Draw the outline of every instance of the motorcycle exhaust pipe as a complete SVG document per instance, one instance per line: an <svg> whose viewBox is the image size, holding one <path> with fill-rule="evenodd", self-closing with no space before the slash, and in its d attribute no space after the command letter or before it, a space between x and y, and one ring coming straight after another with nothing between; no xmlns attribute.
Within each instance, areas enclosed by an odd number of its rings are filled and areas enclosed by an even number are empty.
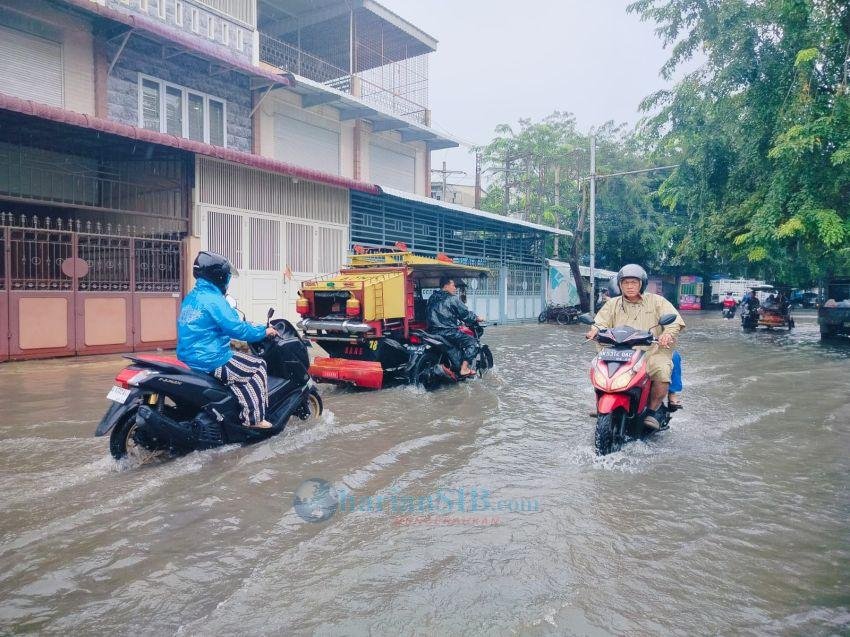
<svg viewBox="0 0 850 637"><path fill-rule="evenodd" d="M370 325L357 321L325 319L303 319L297 323L297 326L303 330L308 330L312 329L317 330L342 331L352 333L367 333L373 329Z"/></svg>

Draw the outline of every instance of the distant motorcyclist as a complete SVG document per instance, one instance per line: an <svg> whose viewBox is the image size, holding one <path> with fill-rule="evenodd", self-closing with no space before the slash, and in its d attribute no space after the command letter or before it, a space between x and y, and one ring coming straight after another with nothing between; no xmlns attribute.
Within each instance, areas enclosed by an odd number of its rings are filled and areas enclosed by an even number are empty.
<svg viewBox="0 0 850 637"><path fill-rule="evenodd" d="M213 252L201 251L194 261L193 274L197 280L195 286L183 301L178 321L178 336L177 357L192 369L212 375L230 387L242 407L242 423L247 427L269 428L273 425L265 420L268 392L266 364L263 359L244 353L234 353L230 347L231 338L253 343L277 333L274 328L251 324L243 320L225 298L227 287L235 270L226 258Z"/></svg>
<svg viewBox="0 0 850 637"><path fill-rule="evenodd" d="M724 308L734 309L736 307L737 303L732 295L732 292L727 292L725 297L723 300L722 304Z"/></svg>
<svg viewBox="0 0 850 637"><path fill-rule="evenodd" d="M652 385L647 412L643 422L646 427L659 430L663 414L659 413L663 400L668 394L673 367L672 348L677 336L685 327L685 323L672 304L663 297L646 291L649 276L641 266L634 264L628 264L620 269L617 275L617 282L622 294L609 300L595 317L594 326L585 334L588 339L594 338L600 329L607 329L627 325L636 329L654 331L658 337L658 344L650 349L647 360L647 372L652 381ZM658 322L661 316L669 313L676 314L677 320L673 323L664 327L658 332Z"/></svg>
<svg viewBox="0 0 850 637"><path fill-rule="evenodd" d="M742 300L741 304L742 308L742 317L746 314L755 313L760 306L760 302L756 295L755 291L750 291Z"/></svg>
<svg viewBox="0 0 850 637"><path fill-rule="evenodd" d="M473 337L460 331L458 327L470 322L483 322L486 318L477 315L466 307L457 295L457 287L454 278L449 276L442 276L439 282L440 288L431 295L428 301L426 313L428 331L440 336L460 350L462 358L460 372L461 376L469 376L475 373L470 367L477 353L477 342Z"/></svg>

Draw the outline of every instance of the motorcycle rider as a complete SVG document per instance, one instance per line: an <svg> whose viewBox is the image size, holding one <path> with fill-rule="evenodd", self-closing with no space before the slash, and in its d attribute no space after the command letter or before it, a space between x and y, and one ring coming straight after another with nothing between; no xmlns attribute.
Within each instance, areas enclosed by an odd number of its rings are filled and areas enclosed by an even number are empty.
<svg viewBox="0 0 850 637"><path fill-rule="evenodd" d="M758 308L760 307L760 303L755 291L750 291L742 300L741 304L742 308L742 321L748 314L757 312Z"/></svg>
<svg viewBox="0 0 850 637"><path fill-rule="evenodd" d="M732 291L728 291L725 297L722 302L722 305L725 310L729 310L732 314L730 316L734 315L734 311L737 305L735 300L732 295Z"/></svg>
<svg viewBox="0 0 850 637"><path fill-rule="evenodd" d="M236 311L225 299L227 288L233 274L238 274L226 258L213 252L201 251L194 262L192 271L197 283L183 301L178 321L178 336L177 357L192 369L209 374L220 380L231 389L242 407L242 424L247 427L269 428L273 425L265 420L268 392L266 365L264 360L246 353L234 353L230 347L230 340L235 339L253 343L277 334L275 328L251 324L241 319Z"/></svg>
<svg viewBox="0 0 850 637"><path fill-rule="evenodd" d="M457 295L457 288L454 278L450 276L442 276L439 282L440 290L435 291L428 300L426 315L428 331L440 336L460 350L462 356L462 360L460 372L461 376L470 376L475 373L470 366L477 352L477 342L473 337L460 331L459 326L472 321L484 322L485 318L477 315L466 307Z"/></svg>
<svg viewBox="0 0 850 637"><path fill-rule="evenodd" d="M609 300L595 317L594 324L586 334L586 338L591 339L602 329L608 329L623 325L627 325L639 330L653 331L658 338L658 344L649 351L646 365L648 374L652 382L650 396L646 414L643 421L644 425L652 429L659 429L663 414L661 410L663 399L667 396L670 384L673 365L672 356L672 348L677 336L685 327L685 323L672 304L663 297L646 291L648 280L647 272L638 264L629 264L622 267L617 274L617 283L623 295ZM678 317L674 323L660 328L660 336L658 332L658 322L661 316L670 312Z"/></svg>

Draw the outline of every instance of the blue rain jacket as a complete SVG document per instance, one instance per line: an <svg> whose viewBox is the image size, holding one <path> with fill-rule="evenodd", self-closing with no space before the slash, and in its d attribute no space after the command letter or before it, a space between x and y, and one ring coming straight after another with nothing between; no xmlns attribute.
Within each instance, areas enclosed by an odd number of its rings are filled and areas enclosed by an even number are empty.
<svg viewBox="0 0 850 637"><path fill-rule="evenodd" d="M251 343L264 340L266 327L242 321L235 309L230 306L221 292L214 284L203 279L198 279L193 289L183 301L177 324L178 337L177 358L193 369L208 373L228 362L234 356L229 344L231 339L242 340Z"/></svg>

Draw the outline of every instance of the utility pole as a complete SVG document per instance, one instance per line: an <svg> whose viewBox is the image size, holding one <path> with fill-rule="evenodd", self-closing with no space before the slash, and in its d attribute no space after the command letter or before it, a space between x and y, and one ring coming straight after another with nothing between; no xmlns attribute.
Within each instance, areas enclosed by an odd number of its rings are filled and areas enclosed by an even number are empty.
<svg viewBox="0 0 850 637"><path fill-rule="evenodd" d="M506 154L504 161L505 186L503 200L503 215L507 217L510 211L510 169L511 157Z"/></svg>
<svg viewBox="0 0 850 637"><path fill-rule="evenodd" d="M560 175L561 167L559 163L556 163L554 167L554 180L555 188L554 195L556 228L559 228L559 223L558 212L560 208ZM556 234L553 241L553 251L555 259L559 259L559 236Z"/></svg>
<svg viewBox="0 0 850 637"><path fill-rule="evenodd" d="M447 177L451 174L466 175L466 171L454 170L447 170L445 160L442 163L442 170L434 169L431 170L432 173L442 174L442 190L441 199L446 202L447 196Z"/></svg>
<svg viewBox="0 0 850 637"><path fill-rule="evenodd" d="M481 155L480 150L476 149L475 156L475 180L474 205L475 209L480 209L481 175Z"/></svg>
<svg viewBox="0 0 850 637"><path fill-rule="evenodd" d="M590 258L589 266L590 276L590 296L591 312L595 312L596 303L595 288L595 223L596 187L596 139L595 135L591 137L590 172L590 248L589 252Z"/></svg>

